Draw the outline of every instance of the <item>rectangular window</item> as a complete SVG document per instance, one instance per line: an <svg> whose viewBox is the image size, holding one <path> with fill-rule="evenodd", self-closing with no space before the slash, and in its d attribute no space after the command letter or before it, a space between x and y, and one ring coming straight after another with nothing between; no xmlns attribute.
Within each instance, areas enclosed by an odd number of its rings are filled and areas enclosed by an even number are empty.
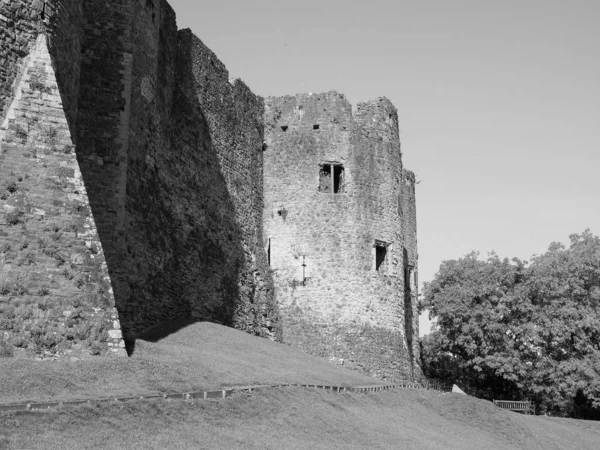
<svg viewBox="0 0 600 450"><path fill-rule="evenodd" d="M269 238L268 241L267 254L268 264L270 267L271 263L271 238Z"/></svg>
<svg viewBox="0 0 600 450"><path fill-rule="evenodd" d="M344 169L342 165L332 165L333 171L333 193L344 193Z"/></svg>
<svg viewBox="0 0 600 450"><path fill-rule="evenodd" d="M410 294L412 288L412 284L413 268L410 266L406 266L405 269L404 279L405 291Z"/></svg>
<svg viewBox="0 0 600 450"><path fill-rule="evenodd" d="M374 263L376 271L381 272L385 269L388 249L388 244L382 241L376 240L375 243L375 259Z"/></svg>
<svg viewBox="0 0 600 450"><path fill-rule="evenodd" d="M345 193L344 170L343 164L325 163L320 166L319 188L318 191L324 193Z"/></svg>
<svg viewBox="0 0 600 450"><path fill-rule="evenodd" d="M386 258L387 249L383 246L377 246L376 249L376 270L379 271L381 267L384 263Z"/></svg>

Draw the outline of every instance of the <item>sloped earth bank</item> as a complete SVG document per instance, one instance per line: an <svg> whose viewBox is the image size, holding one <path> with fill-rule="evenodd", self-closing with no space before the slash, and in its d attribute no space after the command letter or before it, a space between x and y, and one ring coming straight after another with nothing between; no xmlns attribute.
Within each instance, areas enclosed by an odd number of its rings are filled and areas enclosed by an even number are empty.
<svg viewBox="0 0 600 450"><path fill-rule="evenodd" d="M208 390L248 385L299 383L339 385L346 386L383 384L381 381L332 364L322 359L305 354L286 345L280 344L230 328L207 322L201 322L186 327L155 342L138 340L131 358L105 358L99 357L82 360L35 361L10 358L0 358L0 404L121 397Z"/></svg>
<svg viewBox="0 0 600 450"><path fill-rule="evenodd" d="M122 404L108 404L62 409L50 412L6 413L0 415L0 448L67 449L312 449L523 449L541 450L558 449L586 450L600 448L600 423L520 415L495 408L491 403L455 394L441 394L429 391L399 390L366 394L336 393L298 388L280 388L264 392L227 398L223 400L187 403L180 401L138 401Z"/></svg>
<svg viewBox="0 0 600 450"><path fill-rule="evenodd" d="M299 388L281 388L250 394L240 394L223 400L190 402L157 400L139 400L122 404L106 403L76 407L63 407L47 412L13 412L0 414L0 449L192 449L544 449L600 449L600 423L521 415L496 408L489 402L462 395L400 389L366 394L336 393ZM381 382L273 342L211 323L196 323L154 342L139 340L132 358L94 358L78 361L39 362L0 357L0 403L81 399L203 390L254 384L300 383L340 385L367 385Z"/></svg>

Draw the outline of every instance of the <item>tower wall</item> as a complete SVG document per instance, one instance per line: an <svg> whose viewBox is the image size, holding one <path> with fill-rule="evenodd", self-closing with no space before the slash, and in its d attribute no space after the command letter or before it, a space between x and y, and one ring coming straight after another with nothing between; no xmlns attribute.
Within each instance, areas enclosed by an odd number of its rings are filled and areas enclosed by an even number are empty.
<svg viewBox="0 0 600 450"><path fill-rule="evenodd" d="M265 204L265 245L275 277L276 297L280 305L285 341L306 351L384 379L411 377L415 369L413 352L409 351L411 338L406 338L404 292L404 262L405 238L403 232L403 173L396 110L386 98L359 104L355 115L344 96L335 92L266 99ZM336 194L334 185L327 191L323 165L343 166L343 179ZM384 248L386 254L378 268L377 259Z"/></svg>

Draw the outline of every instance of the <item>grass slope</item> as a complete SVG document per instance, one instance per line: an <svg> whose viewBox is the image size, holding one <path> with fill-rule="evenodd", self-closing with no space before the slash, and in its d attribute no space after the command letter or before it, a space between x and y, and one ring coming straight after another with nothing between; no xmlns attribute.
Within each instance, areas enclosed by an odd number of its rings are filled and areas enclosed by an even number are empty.
<svg viewBox="0 0 600 450"><path fill-rule="evenodd" d="M392 391L367 394L334 393L296 388L283 388L256 394L233 397L224 400L187 403L179 401L137 401L120 405L110 404L72 408L42 413L0 413L0 448L57 449L286 449L422 449L500 450L517 449L546 450L560 449L581 450L598 448L600 441L600 423L517 415L497 408L490 403L456 394L444 395L429 391Z"/></svg>
<svg viewBox="0 0 600 450"><path fill-rule="evenodd" d="M134 354L129 358L94 358L78 361L37 361L0 358L0 403L25 403L31 401L73 400L106 397L146 395L161 393L205 390L256 384L301 383L355 385L382 384L379 380L333 365L322 359L308 355L292 348L230 328L207 322L201 322L186 327L156 343L138 340Z"/></svg>
<svg viewBox="0 0 600 450"><path fill-rule="evenodd" d="M422 391L399 390L365 394L335 393L297 388L285 388L250 394L242 394L218 401L134 401L123 404L109 403L90 406L66 407L48 412L13 412L0 414L0 449L26 448L43 449L284 449L521 449L543 450L562 449L583 450L600 448L600 423L521 415L496 408L489 402L461 395ZM192 383L199 389L255 383L303 382L335 384L365 384L378 382L295 351L289 347L259 339L216 325L203 323L188 327L155 344L142 342L131 359L117 361L100 359L70 363L0 360L0 399L20 399L26 390L34 398L80 397L147 391L175 390L186 391Z"/></svg>

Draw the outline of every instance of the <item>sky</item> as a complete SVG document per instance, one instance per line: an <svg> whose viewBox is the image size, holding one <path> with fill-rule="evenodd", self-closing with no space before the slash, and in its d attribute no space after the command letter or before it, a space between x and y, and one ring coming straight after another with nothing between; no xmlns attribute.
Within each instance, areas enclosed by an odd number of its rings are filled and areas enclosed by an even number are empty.
<svg viewBox="0 0 600 450"><path fill-rule="evenodd" d="M475 250L483 257L493 250L501 257L528 259L546 251L552 241L568 243L568 235L589 229L600 236L600 0L370 0L306 0L299 2L263 0L225 1L169 0L177 15L179 28L189 28L216 53L229 70L231 78L242 78L256 94L264 96L335 90L344 93L353 104L385 95L397 106L404 165L417 174L417 213L420 283L432 280L442 261L459 258ZM428 319L422 316L420 334L428 332Z"/></svg>

